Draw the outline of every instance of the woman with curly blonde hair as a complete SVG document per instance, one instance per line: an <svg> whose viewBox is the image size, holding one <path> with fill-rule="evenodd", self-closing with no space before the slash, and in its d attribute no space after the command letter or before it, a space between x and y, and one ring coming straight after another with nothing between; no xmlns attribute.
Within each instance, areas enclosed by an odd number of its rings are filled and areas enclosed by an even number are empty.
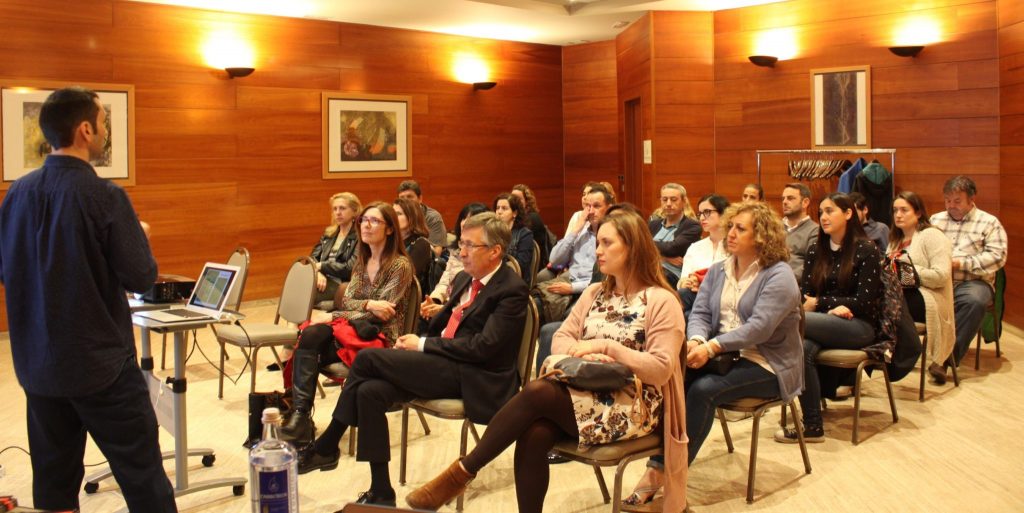
<svg viewBox="0 0 1024 513"><path fill-rule="evenodd" d="M763 202L733 204L725 211L722 223L726 228L727 258L711 266L697 296L687 324L687 353L686 423L689 440L688 458L691 464L715 421L715 410L719 405L745 397L794 399L800 392L804 383L803 351L800 332L800 290L788 262L786 238L780 217ZM720 353L739 351L739 358L728 371L720 367L707 368L708 361Z"/></svg>

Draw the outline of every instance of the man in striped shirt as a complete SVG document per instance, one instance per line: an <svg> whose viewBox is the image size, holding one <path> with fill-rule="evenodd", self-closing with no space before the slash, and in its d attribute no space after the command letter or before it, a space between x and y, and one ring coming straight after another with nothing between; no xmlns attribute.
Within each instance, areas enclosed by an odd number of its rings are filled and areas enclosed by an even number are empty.
<svg viewBox="0 0 1024 513"><path fill-rule="evenodd" d="M977 333L985 314L986 309L993 299L995 275L1005 264L1007 256L1007 233L996 217L976 207L974 199L977 191L975 183L968 176L960 175L947 180L943 189L946 211L937 213L930 218L931 224L945 233L952 243L952 276L954 288L954 303L956 331L956 362L961 361Z"/></svg>

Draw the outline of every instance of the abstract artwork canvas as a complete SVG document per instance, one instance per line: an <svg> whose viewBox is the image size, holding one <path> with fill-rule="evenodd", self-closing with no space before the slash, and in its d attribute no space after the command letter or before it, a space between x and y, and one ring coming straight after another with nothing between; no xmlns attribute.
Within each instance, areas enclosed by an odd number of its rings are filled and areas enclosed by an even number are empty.
<svg viewBox="0 0 1024 513"><path fill-rule="evenodd" d="M870 68L866 66L860 67L819 69L811 70L812 128L812 148L870 148Z"/></svg>

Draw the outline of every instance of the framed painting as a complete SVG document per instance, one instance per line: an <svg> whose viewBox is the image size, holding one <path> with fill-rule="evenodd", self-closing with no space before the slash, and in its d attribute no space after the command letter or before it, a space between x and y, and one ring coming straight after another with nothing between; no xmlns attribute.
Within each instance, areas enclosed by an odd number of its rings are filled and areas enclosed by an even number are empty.
<svg viewBox="0 0 1024 513"><path fill-rule="evenodd" d="M410 136L411 96L400 96L323 92L322 97L322 146L323 160L322 177L330 179L339 178L394 177L411 176L412 166Z"/></svg>
<svg viewBox="0 0 1024 513"><path fill-rule="evenodd" d="M42 104L51 93L57 89L73 85L79 85L97 92L107 115L108 140L103 154L91 163L99 176L113 181L123 186L135 185L134 164L134 86L114 84L73 84L49 82L3 81L0 85L0 126L3 175L1 188L5 189L18 178L40 167L51 150L40 129L38 118Z"/></svg>
<svg viewBox="0 0 1024 513"><path fill-rule="evenodd" d="M812 148L839 148L854 149L871 147L871 83L869 66L817 69L811 69Z"/></svg>

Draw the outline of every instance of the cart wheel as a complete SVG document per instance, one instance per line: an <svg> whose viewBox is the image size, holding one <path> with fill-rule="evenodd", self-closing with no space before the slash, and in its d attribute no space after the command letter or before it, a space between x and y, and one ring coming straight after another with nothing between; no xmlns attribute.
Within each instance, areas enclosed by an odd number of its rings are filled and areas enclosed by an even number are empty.
<svg viewBox="0 0 1024 513"><path fill-rule="evenodd" d="M233 494L236 496L242 496L244 493L245 486L244 484L242 485L236 485L232 487Z"/></svg>
<svg viewBox="0 0 1024 513"><path fill-rule="evenodd" d="M84 491L88 494L93 494L97 492L99 487L98 483L94 482L86 482L84 486Z"/></svg>
<svg viewBox="0 0 1024 513"><path fill-rule="evenodd" d="M216 456L212 454L202 456L201 464L205 467L211 467L216 460Z"/></svg>

